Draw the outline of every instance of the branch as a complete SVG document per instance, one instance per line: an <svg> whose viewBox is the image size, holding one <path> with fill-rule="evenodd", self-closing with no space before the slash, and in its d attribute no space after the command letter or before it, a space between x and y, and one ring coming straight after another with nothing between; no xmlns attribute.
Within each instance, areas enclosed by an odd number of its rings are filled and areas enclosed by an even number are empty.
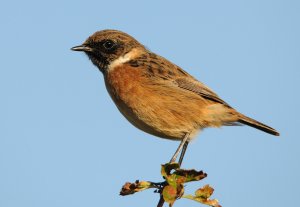
<svg viewBox="0 0 300 207"><path fill-rule="evenodd" d="M208 175L202 171L197 171L193 169L189 170L184 169L180 169L179 164L177 163L169 163L162 165L161 174L166 181L161 182L141 181L138 180L133 183L128 182L124 184L120 192L122 196L133 194L147 189L154 188L157 190L153 191L160 194L160 198L157 207L162 207L165 201L169 204L169 207L172 207L176 200L183 198L190 199L210 206L217 207L221 207L216 199L211 200L210 197L213 193L214 189L208 185L206 185L195 192L195 195L184 195L184 184L189 182L202 180Z"/></svg>

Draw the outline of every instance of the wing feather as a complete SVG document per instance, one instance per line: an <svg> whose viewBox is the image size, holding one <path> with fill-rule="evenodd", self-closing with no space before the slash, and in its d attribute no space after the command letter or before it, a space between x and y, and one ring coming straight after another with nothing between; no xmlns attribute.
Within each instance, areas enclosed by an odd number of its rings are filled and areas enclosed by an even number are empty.
<svg viewBox="0 0 300 207"><path fill-rule="evenodd" d="M191 91L203 97L204 98L220 103L227 106L231 108L230 106L215 93L212 90L202 83L194 79L188 78L177 78L174 82L178 87Z"/></svg>
<svg viewBox="0 0 300 207"><path fill-rule="evenodd" d="M144 66L147 70L146 69L146 74L149 78L153 78L153 80L158 81L158 80L163 82L168 81L180 88L193 92L204 98L220 103L226 106L232 108L228 104L209 88L205 85L197 80L181 68L162 57L153 53L149 53L148 56L142 56L136 59L138 65Z"/></svg>

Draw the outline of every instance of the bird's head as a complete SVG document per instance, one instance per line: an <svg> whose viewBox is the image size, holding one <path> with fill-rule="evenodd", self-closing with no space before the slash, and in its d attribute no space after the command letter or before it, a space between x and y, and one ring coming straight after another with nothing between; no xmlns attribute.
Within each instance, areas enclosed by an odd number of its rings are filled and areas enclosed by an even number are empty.
<svg viewBox="0 0 300 207"><path fill-rule="evenodd" d="M138 41L129 35L123 32L116 30L103 30L95 33L88 38L82 45L77 46L70 48L74 51L82 51L86 53L95 66L97 66L101 72L105 74L110 64L115 60L119 58L124 56L135 48L145 48Z"/></svg>

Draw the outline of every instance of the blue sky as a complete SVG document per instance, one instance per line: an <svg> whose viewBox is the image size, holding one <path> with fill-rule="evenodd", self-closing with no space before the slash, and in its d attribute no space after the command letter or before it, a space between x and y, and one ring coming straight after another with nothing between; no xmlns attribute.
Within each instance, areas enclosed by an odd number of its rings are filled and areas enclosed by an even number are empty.
<svg viewBox="0 0 300 207"><path fill-rule="evenodd" d="M150 191L126 197L118 196L120 188L126 181L145 180L160 181L160 165L168 161L179 143L155 138L136 129L122 117L106 92L101 74L83 54L70 51L71 47L80 44L95 31L109 28L122 30L132 35L151 50L169 59L209 86L227 102L241 112L281 131L281 137L275 137L247 127L224 127L220 129L208 129L202 132L189 148L182 167L201 169L208 173L208 177L201 182L187 185L187 192L191 193L199 187L209 182L215 189L214 195L223 206L269 206L276 207L297 205L300 201L299 193L300 177L300 139L298 133L299 122L300 52L299 1L294 0L210 1L144 1L59 1L55 0L46 2L28 0L1 2L0 11L1 34L0 91L1 96L0 109L0 207L25 207L142 206L156 206L159 196ZM197 203L182 198L174 206L202 206Z"/></svg>

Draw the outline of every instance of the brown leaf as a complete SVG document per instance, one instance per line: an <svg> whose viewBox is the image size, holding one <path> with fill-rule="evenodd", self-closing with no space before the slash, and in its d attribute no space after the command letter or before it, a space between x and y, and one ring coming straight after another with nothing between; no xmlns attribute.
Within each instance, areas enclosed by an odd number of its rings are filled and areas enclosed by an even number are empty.
<svg viewBox="0 0 300 207"><path fill-rule="evenodd" d="M128 182L123 185L121 191L120 190L120 195L124 196L127 195L134 194L134 193L142 191L146 189L154 187L152 183L147 181L143 181L139 182L138 180L134 183L132 183Z"/></svg>
<svg viewBox="0 0 300 207"><path fill-rule="evenodd" d="M171 171L177 169L181 168L179 167L181 166L177 163L167 163L163 165L162 166L161 171L161 175L164 177L166 177L171 174Z"/></svg>
<svg viewBox="0 0 300 207"><path fill-rule="evenodd" d="M195 194L197 197L201 197L207 199L213 194L214 190L213 188L208 185L205 185L205 186L199 189L195 192Z"/></svg>
<svg viewBox="0 0 300 207"><path fill-rule="evenodd" d="M178 163L168 163L164 165L162 165L161 172L161 173L168 183L168 184L174 186L172 187L176 187L178 184L182 184L188 182L194 181L198 181L206 177L208 175L202 171L197 171L193 169L189 170L182 169L178 168L180 167ZM174 171L172 174L171 171L174 170Z"/></svg>
<svg viewBox="0 0 300 207"><path fill-rule="evenodd" d="M209 198L213 193L214 189L208 185L205 185L205 186L199 189L195 192L195 196L191 195L185 195L182 197L189 199L199 202L203 204L215 207L221 207L221 205L219 204L217 199L210 200Z"/></svg>
<svg viewBox="0 0 300 207"><path fill-rule="evenodd" d="M177 189L175 187L168 185L166 186L165 186L162 193L163 195L164 200L170 204L173 204L175 201L177 197Z"/></svg>
<svg viewBox="0 0 300 207"><path fill-rule="evenodd" d="M207 175L207 174L202 171L197 171L193 169L191 170L178 169L173 173L176 175L178 182L183 183L194 181L198 181L208 176Z"/></svg>
<svg viewBox="0 0 300 207"><path fill-rule="evenodd" d="M164 187L162 193L164 199L168 204L169 202L169 206L171 207L176 200L176 199L180 198L183 194L184 193L184 189L183 185L179 185L175 187L170 185L168 185Z"/></svg>

